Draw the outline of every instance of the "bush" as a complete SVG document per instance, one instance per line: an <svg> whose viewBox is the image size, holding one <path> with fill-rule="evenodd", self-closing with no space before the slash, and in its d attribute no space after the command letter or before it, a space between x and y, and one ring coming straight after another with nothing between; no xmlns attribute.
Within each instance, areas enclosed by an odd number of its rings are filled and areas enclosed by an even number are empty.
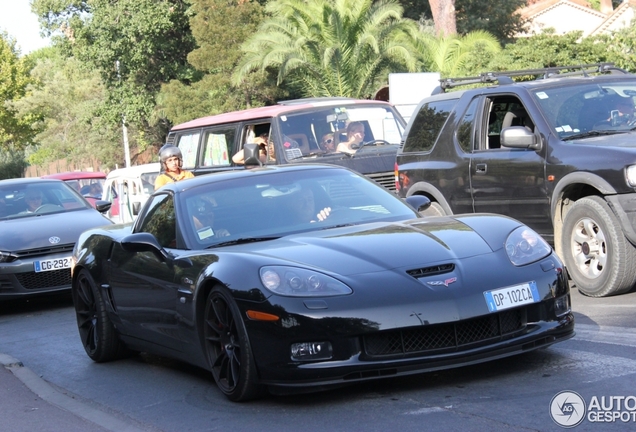
<svg viewBox="0 0 636 432"><path fill-rule="evenodd" d="M9 148L0 150L0 180L5 179L24 177L25 171L28 165L25 158L25 154L23 150L17 150L10 146Z"/></svg>

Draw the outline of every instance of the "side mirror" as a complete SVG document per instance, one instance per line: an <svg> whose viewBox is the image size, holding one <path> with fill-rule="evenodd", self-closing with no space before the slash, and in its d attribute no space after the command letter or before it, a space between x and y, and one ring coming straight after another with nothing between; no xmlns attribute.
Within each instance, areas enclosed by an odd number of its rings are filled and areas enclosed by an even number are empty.
<svg viewBox="0 0 636 432"><path fill-rule="evenodd" d="M133 215L137 216L139 214L141 206L141 203L137 201L132 204L132 209Z"/></svg>
<svg viewBox="0 0 636 432"><path fill-rule="evenodd" d="M512 127L505 128L501 131L500 140L500 144L506 147L539 150L541 149L541 143L538 138L537 135L524 126L510 126Z"/></svg>
<svg viewBox="0 0 636 432"><path fill-rule="evenodd" d="M429 198L423 195L413 195L406 198L406 203L416 211L419 212L423 211L429 208L431 204L431 202Z"/></svg>
<svg viewBox="0 0 636 432"><path fill-rule="evenodd" d="M95 207L98 212L103 213L107 212L111 207L112 203L109 201L101 200L97 200L95 203Z"/></svg>
<svg viewBox="0 0 636 432"><path fill-rule="evenodd" d="M243 148L244 156L244 166L262 166L262 163L259 158L260 154L260 146L255 143L246 143Z"/></svg>
<svg viewBox="0 0 636 432"><path fill-rule="evenodd" d="M128 252L151 252L157 256L157 258L163 261L168 261L172 256L161 246L155 236L149 233L135 233L124 237L121 241L121 245L124 250Z"/></svg>

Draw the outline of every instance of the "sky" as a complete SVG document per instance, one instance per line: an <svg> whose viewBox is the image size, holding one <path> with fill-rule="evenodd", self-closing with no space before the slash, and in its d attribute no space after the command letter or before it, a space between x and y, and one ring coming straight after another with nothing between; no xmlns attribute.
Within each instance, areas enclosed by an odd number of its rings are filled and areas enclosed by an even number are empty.
<svg viewBox="0 0 636 432"><path fill-rule="evenodd" d="M0 0L0 30L5 31L16 40L16 45L20 50L21 54L24 55L38 49L49 45L49 40L40 37L37 16L31 12L30 0Z"/></svg>

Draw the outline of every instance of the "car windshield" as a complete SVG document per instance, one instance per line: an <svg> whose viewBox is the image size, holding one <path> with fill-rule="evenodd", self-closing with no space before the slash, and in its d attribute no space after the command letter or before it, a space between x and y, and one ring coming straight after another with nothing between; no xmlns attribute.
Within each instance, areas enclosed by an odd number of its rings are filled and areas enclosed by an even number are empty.
<svg viewBox="0 0 636 432"><path fill-rule="evenodd" d="M62 213L79 209L91 208L89 204L84 200L68 185L64 182L39 182L35 181L31 183L16 183L4 185L0 184L0 219L6 220L11 219L39 216L45 214L58 213Z"/></svg>
<svg viewBox="0 0 636 432"><path fill-rule="evenodd" d="M101 199L105 182L105 178L84 178L80 179L75 179L65 180L65 182L78 192L84 196L88 198Z"/></svg>
<svg viewBox="0 0 636 432"><path fill-rule="evenodd" d="M632 130L636 127L636 119L634 113L634 99L636 95L636 80L623 80L611 82L557 87L534 91L534 96L541 107L546 118L560 138L565 140L611 133L623 133Z"/></svg>
<svg viewBox="0 0 636 432"><path fill-rule="evenodd" d="M286 160L290 160L327 155L334 153L339 143L347 141L347 129L355 125L364 131L363 143L371 144L375 147L382 145L399 145L404 129L401 117L389 106L374 106L359 104L351 105L333 106L283 115L278 118L278 123L283 136L283 143Z"/></svg>
<svg viewBox="0 0 636 432"><path fill-rule="evenodd" d="M225 244L248 242L281 237L289 234L382 221L393 221L417 218L417 213L402 201L372 181L344 169L313 169L304 171L277 172L233 179L228 181L213 182L183 191L178 200L179 215L183 216L182 231L194 248L205 248Z"/></svg>

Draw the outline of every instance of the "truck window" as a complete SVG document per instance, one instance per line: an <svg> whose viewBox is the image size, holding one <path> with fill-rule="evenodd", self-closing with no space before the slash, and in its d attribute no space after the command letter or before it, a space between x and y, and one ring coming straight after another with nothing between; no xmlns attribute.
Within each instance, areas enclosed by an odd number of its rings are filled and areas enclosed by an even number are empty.
<svg viewBox="0 0 636 432"><path fill-rule="evenodd" d="M447 100L435 101L427 103L422 106L412 124L403 148L403 153L416 152L423 152L430 151L435 143L440 132L450 113L458 99Z"/></svg>

